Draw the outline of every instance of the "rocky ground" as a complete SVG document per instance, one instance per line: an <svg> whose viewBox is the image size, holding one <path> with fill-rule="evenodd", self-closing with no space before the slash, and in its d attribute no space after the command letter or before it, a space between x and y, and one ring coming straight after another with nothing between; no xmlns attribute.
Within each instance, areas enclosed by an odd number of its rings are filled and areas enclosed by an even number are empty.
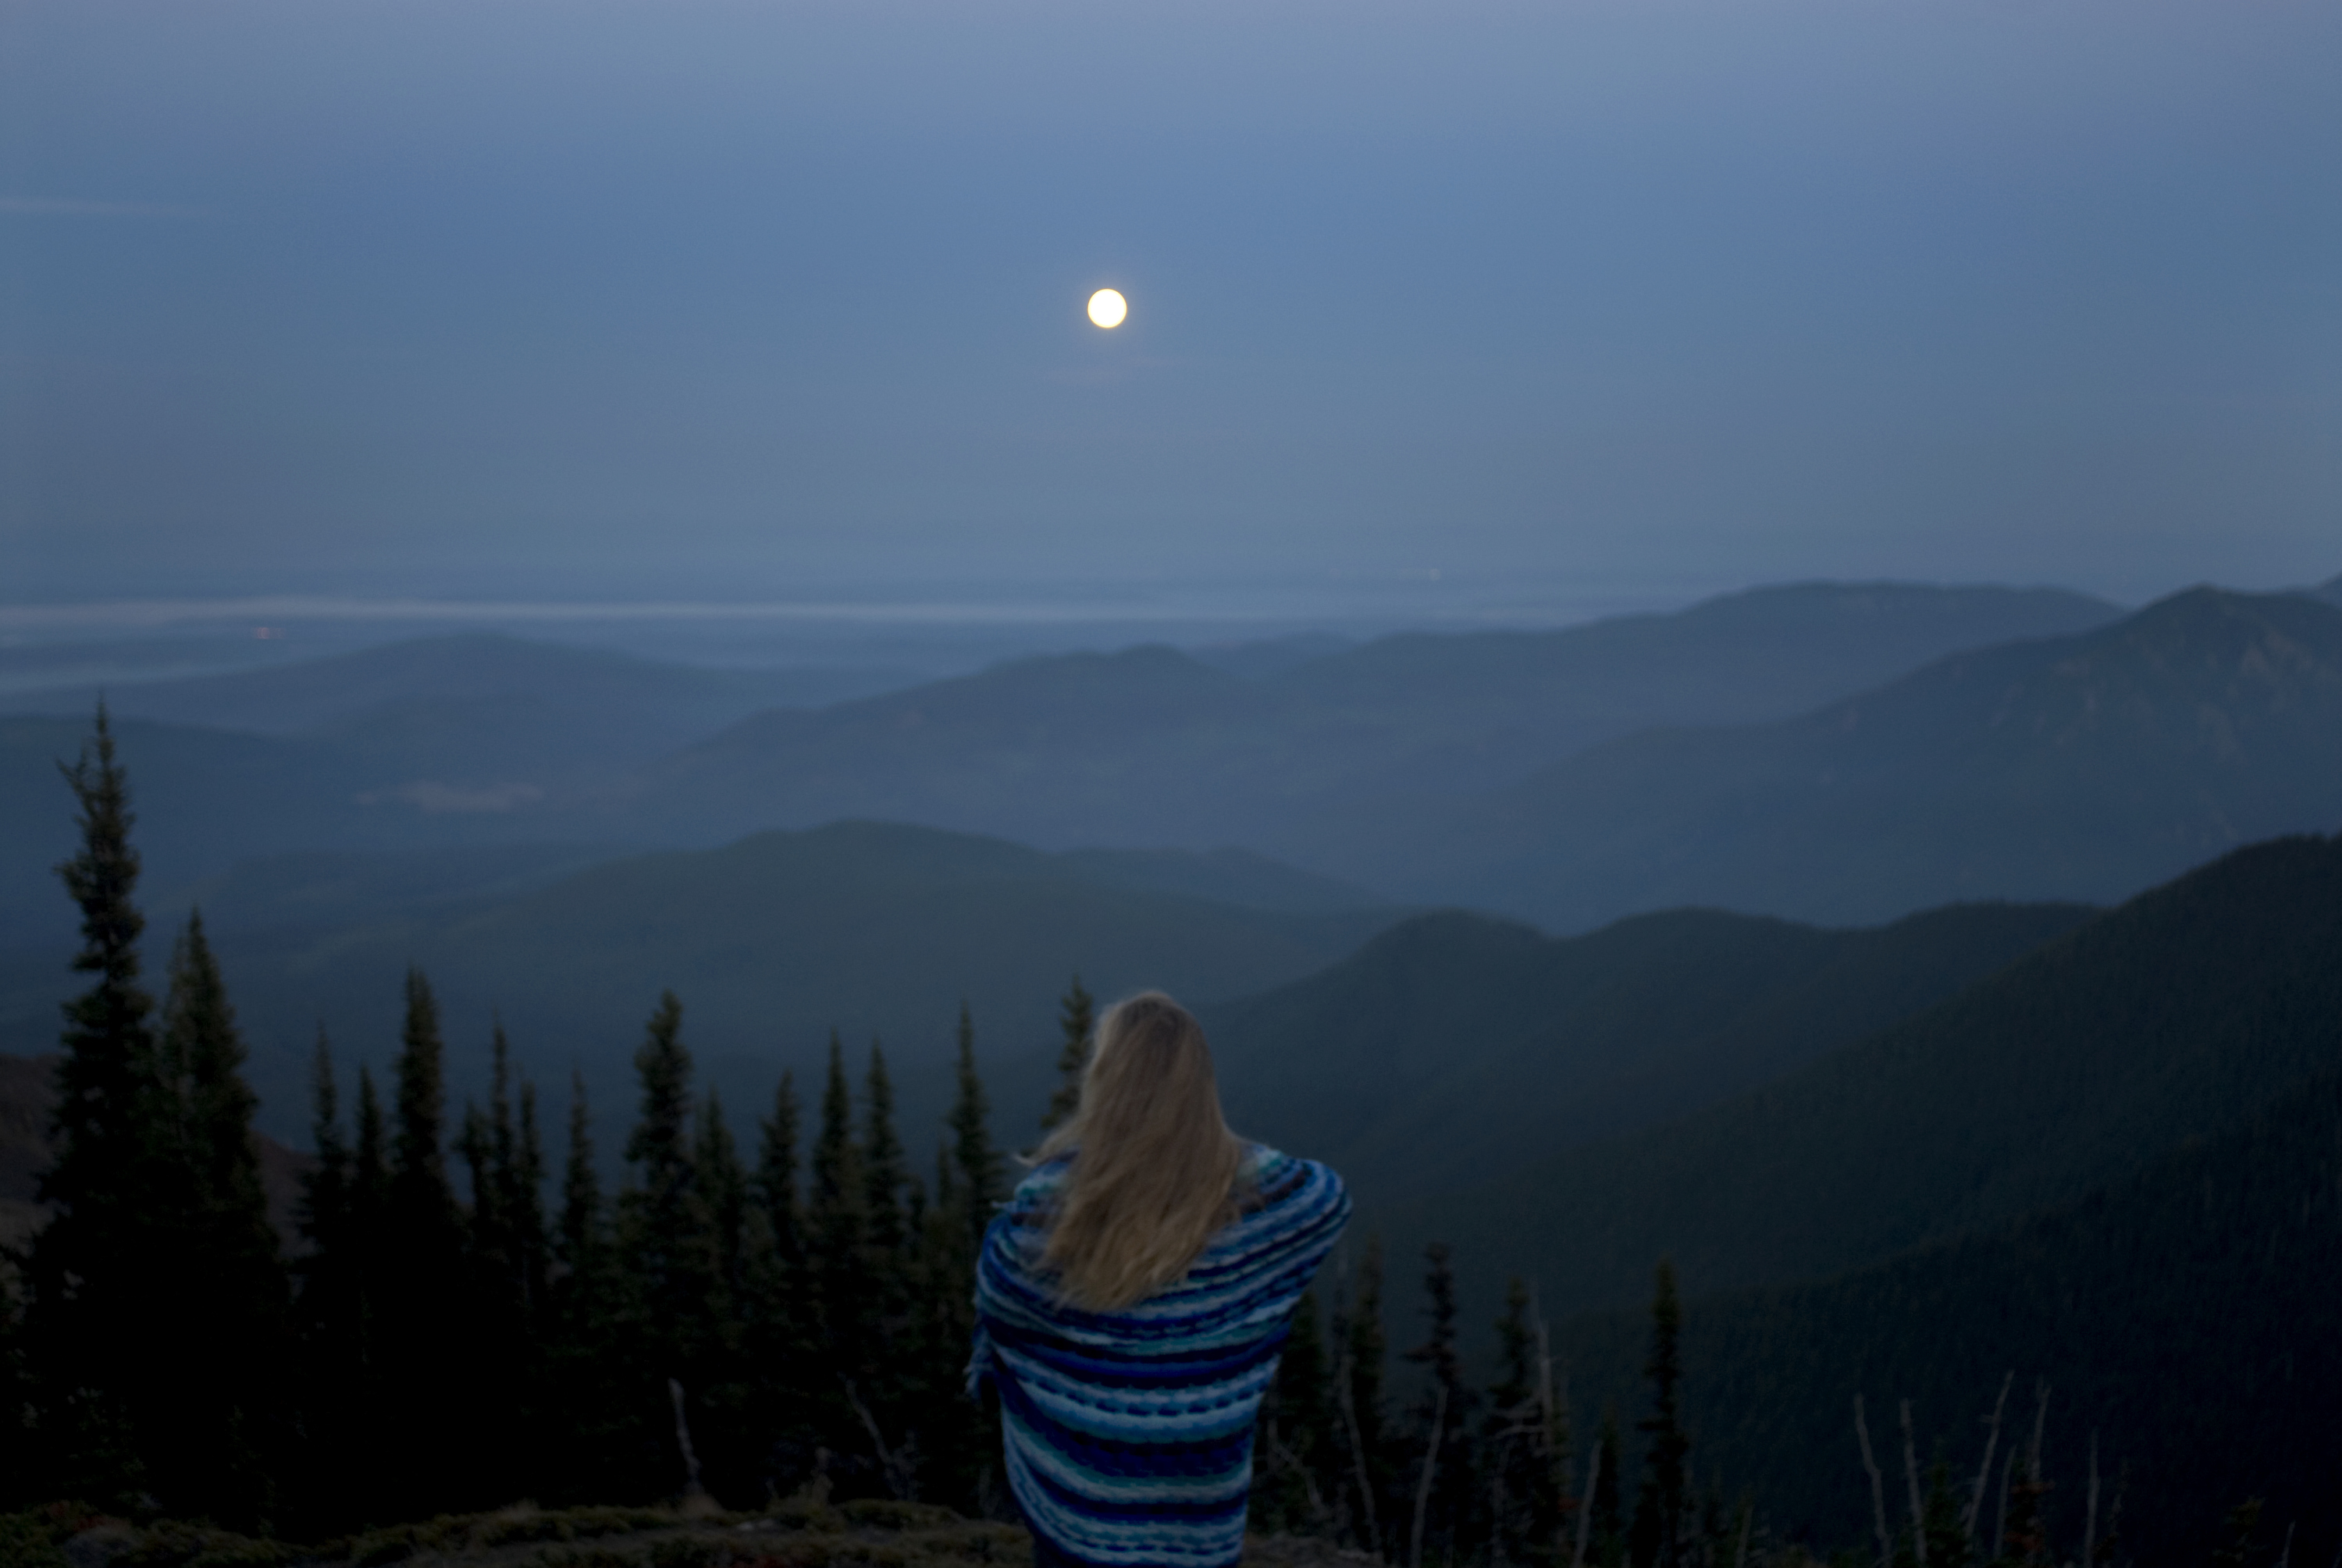
<svg viewBox="0 0 2342 1568"><path fill-rule="evenodd" d="M445 1517L307 1545L258 1539L171 1521L140 1524L65 1504L0 1517L0 1568L956 1568L975 1563L1028 1568L1030 1538L1016 1526L969 1519L936 1506L864 1500L833 1507L798 1498L757 1513L729 1513L712 1509L538 1509L524 1505L482 1514ZM1248 1540L1246 1562L1267 1568L1377 1568L1376 1560L1316 1541L1280 1536Z"/></svg>

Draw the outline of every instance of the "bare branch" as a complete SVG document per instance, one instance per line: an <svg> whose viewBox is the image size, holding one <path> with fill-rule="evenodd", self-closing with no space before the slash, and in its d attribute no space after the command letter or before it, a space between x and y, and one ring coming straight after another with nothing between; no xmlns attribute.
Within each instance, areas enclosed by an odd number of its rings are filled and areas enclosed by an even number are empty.
<svg viewBox="0 0 2342 1568"><path fill-rule="evenodd" d="M688 1428L685 1404L685 1392L679 1381L671 1377L666 1381L674 1413L676 1437L686 1473L686 1484L685 1495L687 1500L704 1494L700 1465L695 1453Z"/></svg>
<svg viewBox="0 0 2342 1568"><path fill-rule="evenodd" d="M1596 1490L1601 1472L1603 1446L1597 1442L1591 1450L1587 1482L1581 1507L1576 1548L1571 1568L1584 1568L1589 1536L1593 1496Z"/></svg>
<svg viewBox="0 0 2342 1568"><path fill-rule="evenodd" d="M1381 1555L1375 1508L1374 1491L1350 1382L1352 1361L1346 1346L1336 1363L1337 1404L1342 1413L1355 1466L1368 1552L1376 1555Z"/></svg>
<svg viewBox="0 0 2342 1568"><path fill-rule="evenodd" d="M1867 1424L1863 1395L1858 1393L1854 1396L1856 1423L1864 1464L1869 1479L1873 1496L1875 1528L1882 1565L1891 1563L1892 1550L1886 1521L1882 1474L1875 1461Z"/></svg>
<svg viewBox="0 0 2342 1568"><path fill-rule="evenodd" d="M1909 1400L1900 1401L1900 1421L1903 1436L1910 1513L1914 1536L1916 1561L1919 1568L1926 1568L1927 1559L1923 1508L1916 1461L1916 1452Z"/></svg>
<svg viewBox="0 0 2342 1568"><path fill-rule="evenodd" d="M853 1381L841 1373L840 1380L850 1403L872 1440L890 1493L898 1501L915 1501L914 1462L906 1449L890 1450L873 1414L861 1399Z"/></svg>
<svg viewBox="0 0 2342 1568"><path fill-rule="evenodd" d="M2007 1373L1990 1421L1987 1442L1979 1467L1970 1502L1963 1516L1964 1533L1970 1543L1974 1543L1981 1514L1981 1503L1987 1492L1990 1468L2007 1398L2013 1383L2014 1372L2011 1368Z"/></svg>
<svg viewBox="0 0 2342 1568"><path fill-rule="evenodd" d="M2095 1428L2090 1433L2086 1533L2081 1563L2083 1568L2088 1568L2096 1562L2097 1522L2100 1484L2098 1460L2098 1435Z"/></svg>
<svg viewBox="0 0 2342 1568"><path fill-rule="evenodd" d="M1423 1538L1429 1496L1436 1472L1447 1394L1446 1387L1437 1388L1429 1439L1415 1501L1410 1543L1409 1568L1421 1568Z"/></svg>

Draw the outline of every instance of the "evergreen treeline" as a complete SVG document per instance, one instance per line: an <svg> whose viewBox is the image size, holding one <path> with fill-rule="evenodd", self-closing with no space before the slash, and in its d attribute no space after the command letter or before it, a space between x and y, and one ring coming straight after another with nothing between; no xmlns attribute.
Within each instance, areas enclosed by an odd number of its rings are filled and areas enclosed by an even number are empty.
<svg viewBox="0 0 2342 1568"><path fill-rule="evenodd" d="M407 974L400 1049L387 1083L339 1074L322 1034L315 1054L315 1166L304 1181L297 1247L281 1251L262 1190L235 1018L198 916L177 936L160 1008L141 985L130 801L104 713L68 779L81 808L82 850L60 870L81 911L87 991L67 1006L54 1164L41 1186L54 1215L16 1263L21 1302L0 1270L0 1507L57 1498L301 1538L530 1499L548 1506L706 1497L743 1508L804 1488L1004 1513L992 1416L962 1393L976 1248L1009 1178L995 1147L966 1008L958 1019L956 1101L926 1174L912 1170L880 1046L854 1061L836 1035L811 1108L785 1073L744 1149L715 1096L696 1094L681 1002L667 994L646 1022L621 1183L605 1192L582 1082L573 1079L557 1149L500 1028L490 1034L487 1103L450 1110L442 1024L425 976ZM1494 1379L1470 1379L1458 1352L1462 1311L1447 1247L1426 1249L1419 1328L1393 1336L1381 1246L1370 1237L1305 1297L1258 1431L1254 1528L1326 1537L1396 1563L1693 1568L1804 1558L1767 1537L1754 1500L1698 1481L1674 1269L1659 1264L1642 1364L1645 1413L1627 1427L1606 1407L1588 1441L1575 1436L1566 1385L1533 1294L1515 1279L1497 1319ZM1876 1561L1941 1568L2117 1561L2120 1495L2082 1523L2047 1503L2040 1422L2025 1445L2010 1423L1990 1513L1940 1457L1922 1471L1905 1408L1899 1455L1887 1430L1859 1429L1876 1516ZM1044 1124L1067 1112L1096 1018L1077 978L1062 1003L1061 1090Z"/></svg>
<svg viewBox="0 0 2342 1568"><path fill-rule="evenodd" d="M102 711L94 738L67 776L81 807L82 851L61 870L81 910L88 990L68 1008L53 1164L40 1188L54 1214L19 1262L24 1305L0 1292L0 1493L15 1503L56 1497L303 1536L507 1503L624 1502L697 1492L747 1506L805 1483L978 1508L995 1501L985 1413L962 1395L975 1246L1005 1187L965 1009L958 1023L958 1096L929 1175L916 1174L894 1121L892 1081L878 1044L854 1064L836 1037L809 1129L787 1074L745 1151L714 1096L696 1096L680 1002L664 996L635 1056L639 1098L617 1192L603 1192L582 1084L572 1084L565 1146L549 1155L535 1084L515 1079L501 1029L492 1036L489 1102L450 1111L442 1024L425 976L406 975L401 1046L388 1084L338 1074L322 1034L316 1047L314 1168L305 1178L294 1255L281 1252L260 1182L242 1040L198 915L177 939L161 1009L141 985L129 794Z"/></svg>

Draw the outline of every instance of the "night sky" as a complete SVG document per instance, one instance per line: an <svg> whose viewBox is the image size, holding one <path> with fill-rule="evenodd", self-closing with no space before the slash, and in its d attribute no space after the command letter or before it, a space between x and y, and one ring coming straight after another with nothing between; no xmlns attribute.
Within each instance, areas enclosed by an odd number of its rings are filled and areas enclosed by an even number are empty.
<svg viewBox="0 0 2342 1568"><path fill-rule="evenodd" d="M2060 583L2135 602L2200 580L2275 588L2342 571L2342 6L2097 0L1472 4L579 4L10 2L0 8L0 604L260 594L573 599L1176 594L1196 603L1428 585L1486 605L1664 602L1751 583L1819 576ZM1091 327L1083 301L1110 285L1131 301L1122 329Z"/></svg>

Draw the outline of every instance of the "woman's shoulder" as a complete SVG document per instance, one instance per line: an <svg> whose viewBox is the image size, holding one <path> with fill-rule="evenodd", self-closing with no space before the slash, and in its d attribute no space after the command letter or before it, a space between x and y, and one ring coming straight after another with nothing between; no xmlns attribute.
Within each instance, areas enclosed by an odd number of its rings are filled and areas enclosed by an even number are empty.
<svg viewBox="0 0 2342 1568"><path fill-rule="evenodd" d="M1068 1151L1040 1162L1028 1172L1014 1190L1006 1207L1010 1213L1021 1219L1043 1215L1055 1207L1073 1164L1073 1153Z"/></svg>
<svg viewBox="0 0 2342 1568"><path fill-rule="evenodd" d="M1299 1202L1311 1204L1339 1205L1346 1203L1346 1188L1339 1175L1325 1164L1256 1143L1248 1144L1240 1169L1240 1179L1250 1191L1250 1207L1269 1208Z"/></svg>

